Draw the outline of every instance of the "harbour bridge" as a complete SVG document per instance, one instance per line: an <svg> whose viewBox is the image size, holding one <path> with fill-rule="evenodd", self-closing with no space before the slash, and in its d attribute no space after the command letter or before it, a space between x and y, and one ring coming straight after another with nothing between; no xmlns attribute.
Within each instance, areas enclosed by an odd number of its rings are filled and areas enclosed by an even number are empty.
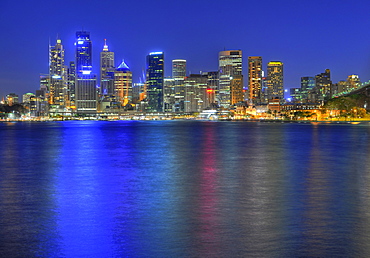
<svg viewBox="0 0 370 258"><path fill-rule="evenodd" d="M333 97L350 96L350 95L361 94L365 95L368 97L370 97L370 80L368 81L363 83L358 87L349 89L348 91L342 92L338 94L333 95Z"/></svg>

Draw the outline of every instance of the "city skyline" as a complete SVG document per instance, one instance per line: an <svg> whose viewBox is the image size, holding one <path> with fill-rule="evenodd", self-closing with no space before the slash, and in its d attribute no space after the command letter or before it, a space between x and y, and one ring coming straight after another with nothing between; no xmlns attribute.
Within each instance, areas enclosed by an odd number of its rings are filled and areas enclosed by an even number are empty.
<svg viewBox="0 0 370 258"><path fill-rule="evenodd" d="M292 1L249 3L242 1L209 1L195 2L191 1L174 3L142 1L134 3L125 3L125 8L112 8L120 3L115 1L93 4L87 1L67 2L62 5L56 5L56 1L30 3L23 1L17 3L5 2L1 4L1 27L4 40L0 43L1 54L0 91L1 96L14 92L21 95L27 92L33 92L39 88L39 75L48 72L48 48L49 38L52 46L57 38L61 39L64 47L66 64L75 59L73 48L75 32L83 29L90 32L93 45L93 72L99 75L99 56L106 38L111 52L115 52L117 62L124 59L133 72L133 82L137 82L145 69L145 58L148 52L163 51L165 55L165 76L171 76L171 59L186 59L188 73L217 70L218 53L225 49L242 49L246 65L248 56L261 56L264 61L264 72L268 62L278 60L284 63L284 89L299 87L301 77L319 74L326 69L330 69L333 83L346 79L348 75L358 74L362 82L370 79L370 51L368 35L362 31L370 23L366 15L369 4L346 2L341 3L312 1L308 4ZM245 85L249 67L244 64L243 71ZM108 17L101 20L97 17Z"/></svg>

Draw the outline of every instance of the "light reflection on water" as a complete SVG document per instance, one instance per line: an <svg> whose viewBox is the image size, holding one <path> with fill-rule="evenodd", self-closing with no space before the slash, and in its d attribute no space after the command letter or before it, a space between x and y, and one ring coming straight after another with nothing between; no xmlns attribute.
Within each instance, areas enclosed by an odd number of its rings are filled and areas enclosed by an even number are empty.
<svg viewBox="0 0 370 258"><path fill-rule="evenodd" d="M0 194L0 242L0 253L2 257L15 256L113 257L117 256L140 257L160 257L281 256L368 256L370 251L369 139L370 125L340 125L280 124L237 122L157 121L119 121L115 122L79 121L73 122L0 124L1 157Z"/></svg>

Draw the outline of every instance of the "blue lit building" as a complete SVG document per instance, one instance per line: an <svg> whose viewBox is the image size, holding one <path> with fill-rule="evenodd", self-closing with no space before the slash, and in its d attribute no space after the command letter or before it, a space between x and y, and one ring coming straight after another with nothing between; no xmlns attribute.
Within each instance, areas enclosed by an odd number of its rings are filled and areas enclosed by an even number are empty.
<svg viewBox="0 0 370 258"><path fill-rule="evenodd" d="M85 31L80 31L76 32L76 40L77 40L75 44L76 46L76 73L79 74L83 73L84 74L90 74L92 70L92 43L90 39L90 33Z"/></svg>
<svg viewBox="0 0 370 258"><path fill-rule="evenodd" d="M147 111L152 112L163 112L164 108L164 91L163 93L164 85L164 56L163 52L151 52L147 57L147 79L146 77L147 85L146 94L148 102L148 107Z"/></svg>
<svg viewBox="0 0 370 258"><path fill-rule="evenodd" d="M92 73L92 43L90 39L90 33L85 31L78 31L76 34L76 61L75 65L76 73L75 96L75 100L76 108L77 113L91 114L96 113L97 103L97 98L96 75Z"/></svg>

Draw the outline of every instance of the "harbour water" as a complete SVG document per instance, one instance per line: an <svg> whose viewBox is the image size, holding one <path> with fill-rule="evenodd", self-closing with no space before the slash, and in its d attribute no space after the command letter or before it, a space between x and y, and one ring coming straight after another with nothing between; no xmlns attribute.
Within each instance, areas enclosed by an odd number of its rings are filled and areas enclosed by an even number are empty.
<svg viewBox="0 0 370 258"><path fill-rule="evenodd" d="M251 257L325 257L332 256L355 257L369 257L370 250L370 124L318 124L239 122L172 121L67 121L63 122L15 123L0 123L0 257Z"/></svg>

